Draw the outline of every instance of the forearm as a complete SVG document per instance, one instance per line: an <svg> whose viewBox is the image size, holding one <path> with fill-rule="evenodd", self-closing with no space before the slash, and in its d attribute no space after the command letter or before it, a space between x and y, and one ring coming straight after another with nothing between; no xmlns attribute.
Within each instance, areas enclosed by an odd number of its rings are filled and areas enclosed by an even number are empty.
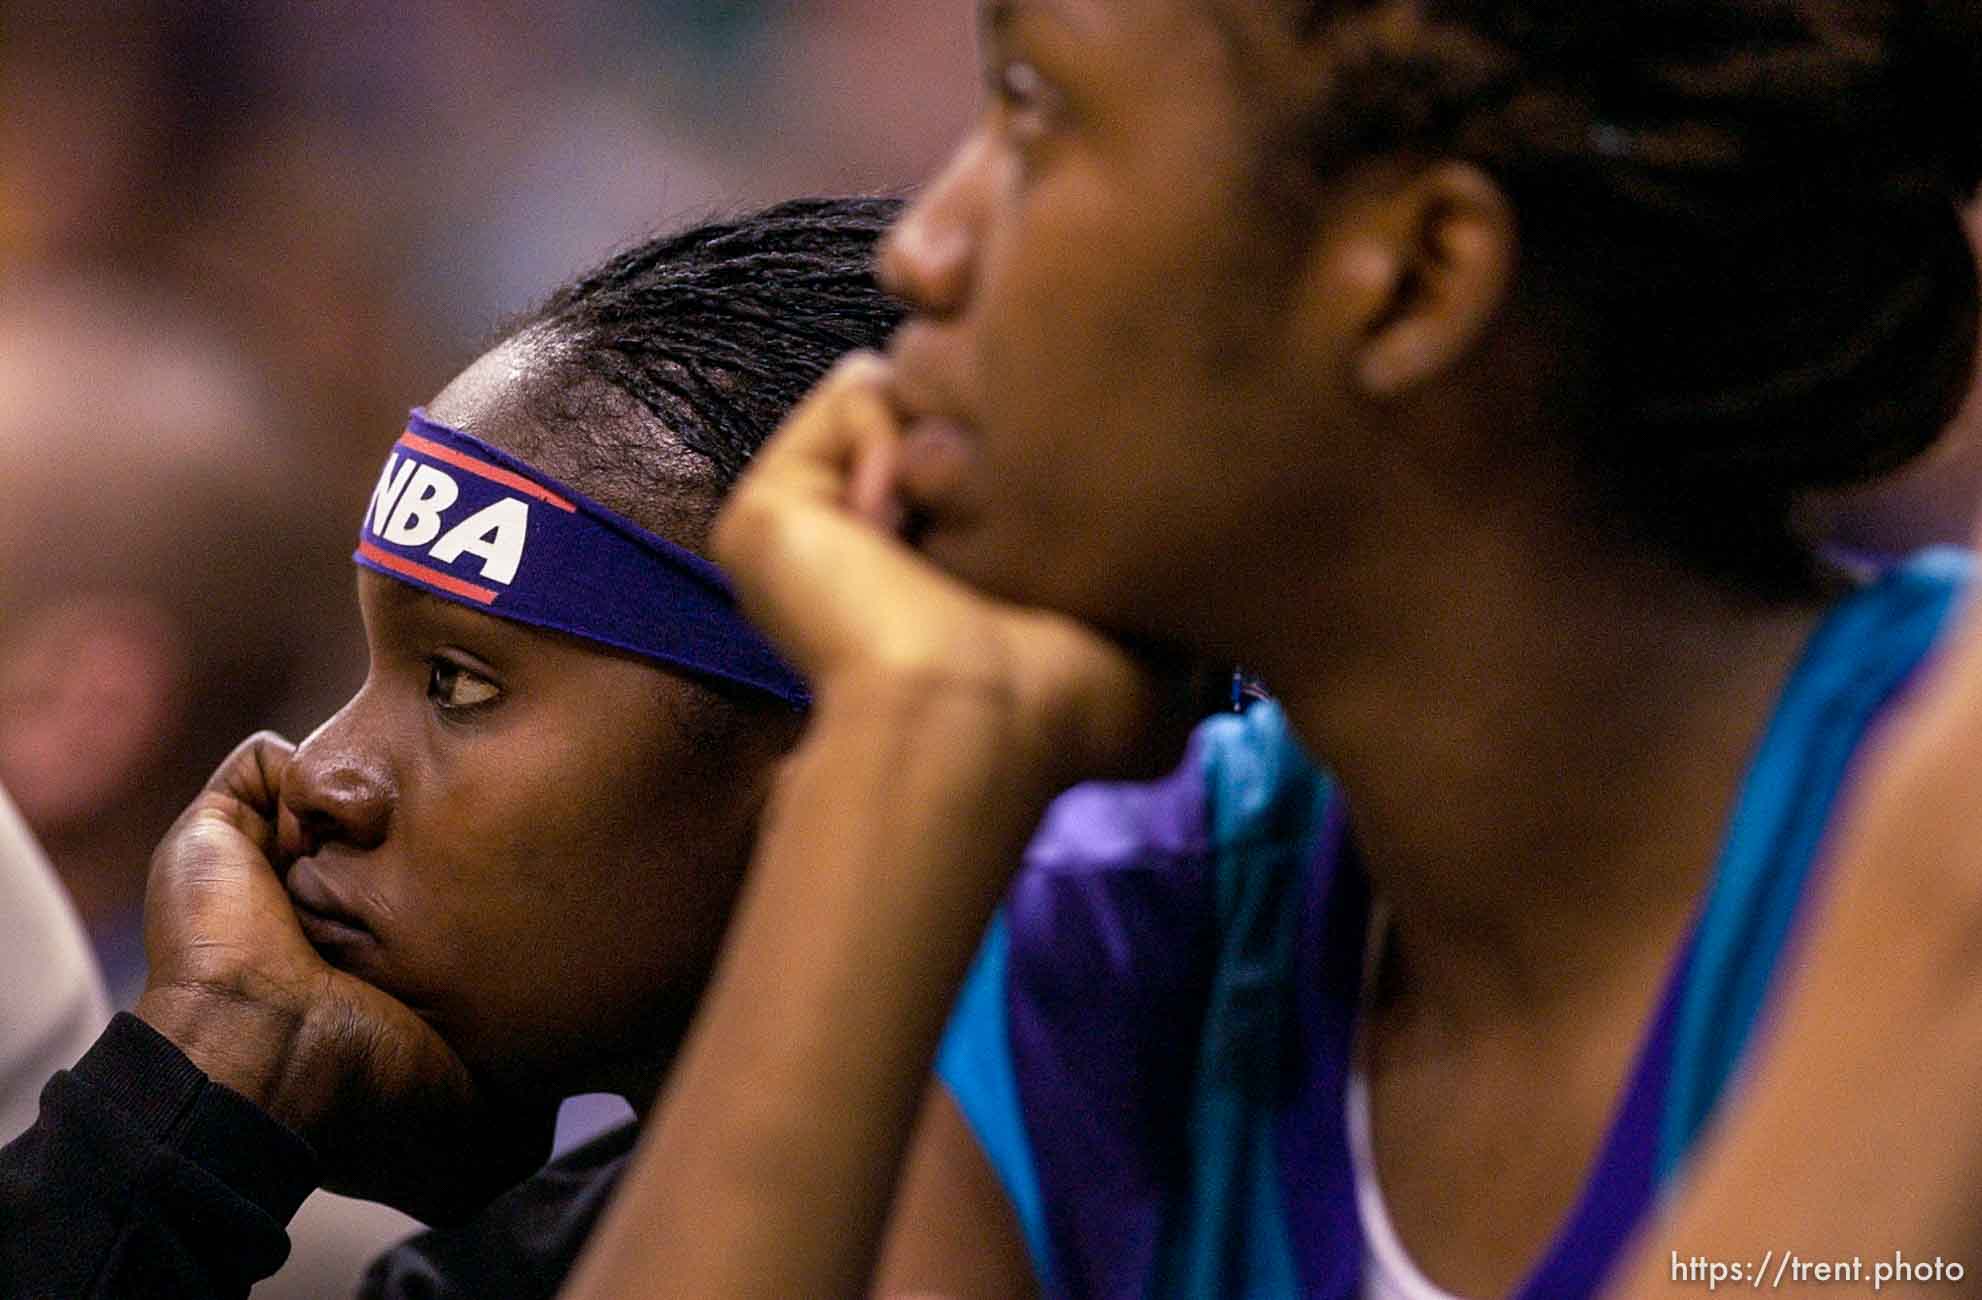
<svg viewBox="0 0 1982 1300"><path fill-rule="evenodd" d="M879 683L826 693L775 802L719 972L638 1162L569 1294L575 1297L851 1295L865 1289L900 1161L951 1000L992 909L1053 790L1044 755L1014 727L1015 711L992 691Z"/></svg>

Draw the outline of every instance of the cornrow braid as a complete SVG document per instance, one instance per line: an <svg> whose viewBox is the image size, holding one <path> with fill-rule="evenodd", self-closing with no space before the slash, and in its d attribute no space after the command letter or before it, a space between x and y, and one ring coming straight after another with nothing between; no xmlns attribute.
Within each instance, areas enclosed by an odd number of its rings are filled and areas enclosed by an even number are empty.
<svg viewBox="0 0 1982 1300"><path fill-rule="evenodd" d="M516 450L549 458L576 486L685 545L695 546L715 506L778 423L841 356L852 349L881 347L900 320L902 309L879 289L872 272L877 242L901 208L897 199L858 197L792 200L734 220L699 225L630 247L561 288L508 332L541 334L548 341L549 371L532 396L532 405L555 445Z"/></svg>
<svg viewBox="0 0 1982 1300"><path fill-rule="evenodd" d="M1597 482L1641 522L1718 568L1800 566L1805 550L1790 533L1790 506L1804 491L1864 481L1904 463L1932 443L1967 391L1976 342L1977 274L1956 213L1982 176L1982 135L1958 108L1982 81L1982 5L1965 0L1302 0L1303 31L1326 65L1304 119L1304 145L1324 172L1376 153L1414 151L1472 161L1496 177L1519 213L1525 271L1571 303L1578 337L1562 340L1587 379L1588 459Z"/></svg>

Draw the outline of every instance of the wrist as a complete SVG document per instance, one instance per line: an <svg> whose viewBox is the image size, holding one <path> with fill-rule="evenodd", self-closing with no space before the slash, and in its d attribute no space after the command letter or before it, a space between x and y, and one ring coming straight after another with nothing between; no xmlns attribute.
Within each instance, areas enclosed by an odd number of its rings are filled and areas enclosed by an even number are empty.
<svg viewBox="0 0 1982 1300"><path fill-rule="evenodd" d="M990 671L969 674L874 667L841 671L817 685L807 747L821 749L842 744L891 755L893 764L913 763L923 774L942 773L951 784L995 784L1017 802L1043 804L1067 784L1060 771L1063 754L1054 740L1067 726L1012 681Z"/></svg>
<svg viewBox="0 0 1982 1300"><path fill-rule="evenodd" d="M257 1002L241 994L201 987L171 985L147 988L136 1004L134 1013L177 1047L207 1078L237 1093L299 1135L308 1137L323 1107L307 1081L319 1073L304 1066L308 1029L302 1014Z"/></svg>

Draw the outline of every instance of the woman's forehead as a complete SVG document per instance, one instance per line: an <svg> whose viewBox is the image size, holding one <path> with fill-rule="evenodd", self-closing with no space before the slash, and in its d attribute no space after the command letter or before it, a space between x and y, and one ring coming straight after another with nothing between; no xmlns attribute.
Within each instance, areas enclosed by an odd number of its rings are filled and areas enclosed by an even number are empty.
<svg viewBox="0 0 1982 1300"><path fill-rule="evenodd" d="M432 640L457 643L510 670L539 669L549 681L577 676L594 685L600 675L634 678L650 686L678 675L639 655L562 632L503 619L439 597L369 569L358 569L359 597L374 635L423 647Z"/></svg>
<svg viewBox="0 0 1982 1300"><path fill-rule="evenodd" d="M495 634L516 626L505 621L433 595L419 588L365 567L357 567L358 598L368 620L380 631L416 628Z"/></svg>
<svg viewBox="0 0 1982 1300"><path fill-rule="evenodd" d="M545 431L530 410L530 398L555 377L551 373L559 358L558 342L547 330L530 329L502 341L469 364L436 395L426 408L433 420L471 434L497 446L515 450L543 441Z"/></svg>

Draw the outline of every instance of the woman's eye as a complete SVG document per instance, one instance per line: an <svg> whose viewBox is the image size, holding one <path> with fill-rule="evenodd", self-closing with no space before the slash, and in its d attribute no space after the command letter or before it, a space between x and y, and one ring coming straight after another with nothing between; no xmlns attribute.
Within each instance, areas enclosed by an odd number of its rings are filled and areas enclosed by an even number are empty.
<svg viewBox="0 0 1982 1300"><path fill-rule="evenodd" d="M436 659L430 661L427 695L442 710L465 710L489 703L501 694L500 688L489 680L448 660Z"/></svg>

